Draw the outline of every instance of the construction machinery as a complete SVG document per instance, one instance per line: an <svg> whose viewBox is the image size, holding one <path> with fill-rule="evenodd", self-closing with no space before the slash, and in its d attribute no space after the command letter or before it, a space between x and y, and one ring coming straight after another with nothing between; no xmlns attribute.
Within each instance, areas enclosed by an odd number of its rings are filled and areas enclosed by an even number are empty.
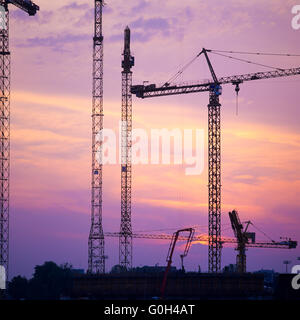
<svg viewBox="0 0 300 320"><path fill-rule="evenodd" d="M184 274L185 270L184 263L184 258L187 256L183 254L180 255L181 263L181 270Z"/></svg>
<svg viewBox="0 0 300 320"><path fill-rule="evenodd" d="M271 239L268 241L256 240L255 234L247 231L248 227L247 229L241 231L244 235L243 239L246 237L249 241L244 241L245 249L249 248L282 249L295 249L298 245L297 241L287 238L284 240L276 241ZM132 238L138 239L161 240L165 240L173 242L174 235L166 234L137 233L132 233ZM189 238L191 237L178 234L175 241L187 241L193 244L200 243L204 245L209 244L209 238L206 234L194 235L194 233L191 239ZM230 245L234 244L237 245L237 249L240 245L238 238L225 237L221 237L220 240L220 245L221 249L225 245ZM117 232L105 232L105 237L118 237L121 235ZM244 269L242 270L246 270L246 258L240 260L245 261ZM239 220L235 223L239 224Z"/></svg>
<svg viewBox="0 0 300 320"><path fill-rule="evenodd" d="M300 68L284 69L277 68L273 71L252 73L218 78L217 77L207 53L213 51L203 48L196 58L202 55L204 55L210 71L212 79L207 81L178 85L167 82L160 86L154 84L144 85L135 85L131 87L131 92L140 98L145 98L174 95L201 92L209 92L208 117L208 239L209 237L208 260L209 272L221 272L221 177L221 106L219 99L222 93L222 84L231 84L235 86L236 95L239 92L241 83L248 81L273 78L292 76L300 74Z"/></svg>
<svg viewBox="0 0 300 320"><path fill-rule="evenodd" d="M95 0L94 17L93 57L93 89L92 112L92 173L91 178L92 182L91 201L91 225L88 243L88 273L105 273L104 237L102 223L102 178L103 174L102 170L103 160L103 91L103 45L102 22L102 9L105 2L101 0Z"/></svg>
<svg viewBox="0 0 300 320"><path fill-rule="evenodd" d="M177 241L180 233L187 232L190 234L187 237L187 241L184 252L181 256L181 260L182 259L187 256L189 250L191 245L192 239L193 239L195 230L192 228L184 228L186 229L181 229L177 231L173 234L167 256L167 266L165 271L161 288L161 299L165 298L164 297L165 290L167 281L167 277L172 263L172 259L176 244Z"/></svg>
<svg viewBox="0 0 300 320"><path fill-rule="evenodd" d="M255 233L253 233L247 232L248 228L251 223L252 222L248 221L246 223L245 229L242 223L240 221L238 214L236 210L231 211L233 212L229 212L230 222L231 220L231 225L237 241L237 246L236 250L238 251L236 262L237 270L237 272L241 273L245 273L246 271L246 246L248 243L251 239L251 243L255 243Z"/></svg>
<svg viewBox="0 0 300 320"><path fill-rule="evenodd" d="M130 47L130 30L128 25L124 31L124 46L122 66L122 96L121 119L121 219L119 243L119 265L120 265L128 270L132 267L132 243L131 206L131 194L132 172L132 166L131 161L132 154L131 150L132 144L132 96L131 92L132 80L132 74L131 69L134 65L134 58L131 54Z"/></svg>
<svg viewBox="0 0 300 320"><path fill-rule="evenodd" d="M29 0L25 1L19 0L14 1L10 0L0 0L0 93L0 131L0 156L0 208L0 266L4 266L6 270L6 274L8 274L9 258L9 190L10 168L10 67L9 34L9 10L8 5L11 4L26 12L29 16L34 16L40 8L36 4Z"/></svg>
<svg viewBox="0 0 300 320"><path fill-rule="evenodd" d="M289 238L283 241L282 240L278 241L272 240L269 241L255 240L255 242L248 242L246 245L247 248L265 248L290 249L294 249L298 246L298 242ZM172 235L166 233L164 234L139 233L132 233L132 238L138 239L159 240L172 240ZM206 246L209 242L208 236L204 234L194 235L191 243L200 243ZM220 243L221 247L225 244L237 244L237 240L235 238L227 237L221 237ZM104 232L105 237L115 237L119 238L120 235L119 232ZM185 236L179 235L176 241L186 241L188 238Z"/></svg>

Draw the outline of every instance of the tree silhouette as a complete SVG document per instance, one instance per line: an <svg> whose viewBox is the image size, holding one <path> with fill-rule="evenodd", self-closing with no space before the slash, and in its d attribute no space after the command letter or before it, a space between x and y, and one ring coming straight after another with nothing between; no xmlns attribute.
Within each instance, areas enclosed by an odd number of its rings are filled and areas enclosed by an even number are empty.
<svg viewBox="0 0 300 320"><path fill-rule="evenodd" d="M59 266L55 263L51 261L47 261L42 265L37 265L33 274L33 278L28 281L27 279L19 276L12 279L9 285L9 294L12 299L19 299L50 300L55 300L59 298L64 295L68 295L69 289L71 288L72 280L72 265L66 264Z"/></svg>
<svg viewBox="0 0 300 320"><path fill-rule="evenodd" d="M14 277L9 283L8 286L8 290L9 296L13 297L13 298L18 300L22 299L26 299L28 296L28 290L29 286L28 285L28 281L25 277L17 276L18 277Z"/></svg>

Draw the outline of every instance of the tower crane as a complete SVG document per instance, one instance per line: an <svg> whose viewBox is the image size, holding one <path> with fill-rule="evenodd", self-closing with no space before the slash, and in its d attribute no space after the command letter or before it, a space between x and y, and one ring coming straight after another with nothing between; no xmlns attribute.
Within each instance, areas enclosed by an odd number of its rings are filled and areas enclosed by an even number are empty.
<svg viewBox="0 0 300 320"><path fill-rule="evenodd" d="M255 233L248 232L246 227L242 232L247 239L243 244L242 253L245 253L246 248L285 249L295 249L298 245L297 241L287 238L285 240L277 241L273 240L267 241L256 241L255 237ZM174 240L174 235L166 234L137 233L132 233L132 238L140 239L157 240L171 240L172 245ZM178 234L176 237L176 241L188 241L189 244L198 243L209 244L209 237L206 235L196 235L195 236L193 232L192 236L187 236ZM238 238L225 237L221 237L219 245L221 249L224 244L236 244L238 249L241 246ZM239 250L239 254L236 261L240 261L244 263L238 270L243 270L240 272L245 272L246 268L246 257L239 257L239 255L242 256ZM117 232L105 232L105 237L118 237L121 235ZM233 215L236 219L234 225L241 225L238 218L236 210Z"/></svg>
<svg viewBox="0 0 300 320"><path fill-rule="evenodd" d="M0 266L4 266L8 274L9 258L9 188L10 166L10 62L9 39L9 12L8 5L11 4L26 12L30 16L34 16L40 8L37 5L31 1L14 0L0 0L0 83L0 131L0 196Z"/></svg>
<svg viewBox="0 0 300 320"><path fill-rule="evenodd" d="M102 159L103 145L102 147L103 115L103 45L102 22L102 9L104 4L104 0L95 0L94 17L93 57L93 89L92 112L92 169L91 214L91 225L88 243L88 273L105 273L105 267L104 240L102 221Z"/></svg>
<svg viewBox="0 0 300 320"><path fill-rule="evenodd" d="M131 69L134 65L134 58L131 54L130 47L130 30L128 25L124 31L124 46L122 66L122 97L121 120L121 219L119 245L119 264L129 270L132 266L132 243L131 206L131 197L132 167L131 163L132 129L132 96L131 92L132 80L132 74Z"/></svg>
<svg viewBox="0 0 300 320"><path fill-rule="evenodd" d="M255 233L253 233L247 232L248 228L251 223L250 221L246 221L246 227L244 228L242 222L241 224L238 214L239 213L235 210L231 211L233 212L229 212L229 215L233 231L237 240L237 249L236 249L238 252L236 261L237 271L237 272L241 273L245 273L246 271L246 246L249 240L251 240L253 244L254 242L255 244Z"/></svg>
<svg viewBox="0 0 300 320"><path fill-rule="evenodd" d="M217 77L208 55L212 50L204 49L196 56L204 55L206 60L212 77L212 81L195 82L195 83L174 85L168 82L161 86L153 84L145 85L133 85L130 91L139 98L146 98L164 96L202 92L209 92L208 117L208 234L209 238L208 259L209 272L219 272L221 269L221 178L221 124L220 118L221 114L221 106L219 99L222 93L222 84L231 84L235 86L235 90L238 95L240 84L247 81L292 76L300 74L300 68L284 69L277 69L273 71L251 73L218 78Z"/></svg>
<svg viewBox="0 0 300 320"><path fill-rule="evenodd" d="M253 232L249 232L248 229L249 225L253 225L251 221L246 221L244 227L240 220L237 210L232 210L234 211L229 212L229 216L231 223L232 228L235 236L237 245L236 249L238 252L236 259L237 273L246 273L246 247L257 247L256 238L256 234ZM292 240L289 238L283 237L284 241L280 241L276 243L274 240L271 240L271 243L264 244L260 244L259 248L260 247L265 248L266 246L270 247L279 248L284 248L293 249L297 247L297 242Z"/></svg>
<svg viewBox="0 0 300 320"><path fill-rule="evenodd" d="M246 246L248 248L253 248L286 249L294 249L298 246L298 242L289 238L279 241L271 240L273 241L261 241L263 240L247 242ZM140 233L132 233L132 238L138 239L159 240L172 240L173 235L167 234L162 234ZM201 235L194 235L191 242L199 243L199 242L208 244L209 240L207 235L199 234ZM227 237L221 237L220 242L221 248L225 244L237 244L237 240L235 238ZM104 232L105 237L111 237L115 238L120 236L120 232ZM188 240L188 237L179 235L177 239L179 241L184 241Z"/></svg>

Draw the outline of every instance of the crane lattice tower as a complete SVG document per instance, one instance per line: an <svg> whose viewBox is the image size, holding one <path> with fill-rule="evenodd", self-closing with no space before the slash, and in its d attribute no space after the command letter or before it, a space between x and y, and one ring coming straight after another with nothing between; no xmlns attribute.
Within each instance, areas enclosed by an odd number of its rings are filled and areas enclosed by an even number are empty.
<svg viewBox="0 0 300 320"><path fill-rule="evenodd" d="M10 72L11 67L10 63L9 38L9 15L8 4L12 4L24 11L30 16L34 16L39 9L40 8L31 1L15 0L0 0L0 266L4 266L6 270L6 274L8 274L9 256L9 189L10 167Z"/></svg>
<svg viewBox="0 0 300 320"><path fill-rule="evenodd" d="M121 127L121 219L119 243L119 264L129 270L132 266L132 236L131 213L131 194L132 172L132 154L131 150L132 146L132 96L131 92L132 80L132 74L131 69L134 65L134 58L131 54L130 49L130 30L127 26L124 32L124 48L122 66L122 92Z"/></svg>
<svg viewBox="0 0 300 320"><path fill-rule="evenodd" d="M104 237L102 223L102 177L103 173L102 158L103 146L102 148L103 115L103 46L102 23L102 18L103 0L95 0L95 13L93 47L93 90L92 113L92 178L91 221L91 225L88 244L88 273L105 273Z"/></svg>

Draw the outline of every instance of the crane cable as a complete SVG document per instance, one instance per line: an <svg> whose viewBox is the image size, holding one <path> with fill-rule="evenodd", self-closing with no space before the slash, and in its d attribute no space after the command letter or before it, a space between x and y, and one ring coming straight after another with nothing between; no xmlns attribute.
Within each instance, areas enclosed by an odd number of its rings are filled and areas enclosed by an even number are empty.
<svg viewBox="0 0 300 320"><path fill-rule="evenodd" d="M168 85L179 77L193 62L200 56L201 52L199 53L187 63L174 75L167 81L165 82L164 86L167 86Z"/></svg>
<svg viewBox="0 0 300 320"><path fill-rule="evenodd" d="M251 225L256 229L267 237L267 238L273 242L276 242L274 240L263 231L257 227L251 222Z"/></svg>
<svg viewBox="0 0 300 320"><path fill-rule="evenodd" d="M292 54L272 53L250 52L237 51L215 50L209 49L208 51L216 55L217 55L242 62L249 64L257 65L260 66L268 68L282 71L284 69L280 68L271 66L247 60L224 54L222 53L238 54L251 55L272 56L278 56L299 57L300 55L300 54ZM174 75L167 81L165 82L163 86L168 86L178 78L202 53L204 51L201 51L193 58L186 64ZM238 96L239 88L237 84L236 89L236 115L238 115Z"/></svg>
<svg viewBox="0 0 300 320"><path fill-rule="evenodd" d="M277 56L282 56L295 57L299 57L300 55L300 54L296 54L280 53L270 53L252 52L235 51L217 50L210 50L210 52L228 53L233 54L237 54L254 55L260 55Z"/></svg>
<svg viewBox="0 0 300 320"><path fill-rule="evenodd" d="M213 51L210 53L228 58L243 62L250 64L258 65L261 66L273 69L282 71L284 69L280 68L271 66L263 64L258 63L248 60L238 58L231 56L225 55L220 53L214 52Z"/></svg>
<svg viewBox="0 0 300 320"><path fill-rule="evenodd" d="M223 53L237 54L250 55L272 56L276 56L295 57L299 57L300 55L300 54L277 53L270 53L254 52L232 51L221 50L217 50L209 49L209 52L228 58L244 62L250 64L258 65L261 66L277 70L281 70L283 69L258 63L252 61L246 60L231 56L225 55ZM193 58L186 64L174 75L167 81L166 81L164 85L166 86L168 85L179 77L201 54L203 52L201 51Z"/></svg>
<svg viewBox="0 0 300 320"><path fill-rule="evenodd" d="M253 64L261 66L278 70L283 70L280 68L274 67L242 59L231 56L228 56L221 53L224 53L236 54L251 55L272 56L276 56L295 57L299 57L300 55L300 54L277 53L272 53L252 52L235 51L217 50L209 49L209 52L220 55L221 56L240 61L250 64ZM178 72L169 79L164 85L167 85L177 79L201 54L203 52L201 51L178 71Z"/></svg>
<svg viewBox="0 0 300 320"><path fill-rule="evenodd" d="M299 54L290 54L270 53L250 52L235 51L215 50L209 50L211 53L224 57L242 62L250 64L257 65L277 70L283 70L283 69L255 62L252 61L239 58L223 54L223 53L240 54L250 55L250 54L254 55L269 56L284 56L293 57L300 56ZM236 115L238 115L238 99L239 85L237 84L235 89L236 93Z"/></svg>

